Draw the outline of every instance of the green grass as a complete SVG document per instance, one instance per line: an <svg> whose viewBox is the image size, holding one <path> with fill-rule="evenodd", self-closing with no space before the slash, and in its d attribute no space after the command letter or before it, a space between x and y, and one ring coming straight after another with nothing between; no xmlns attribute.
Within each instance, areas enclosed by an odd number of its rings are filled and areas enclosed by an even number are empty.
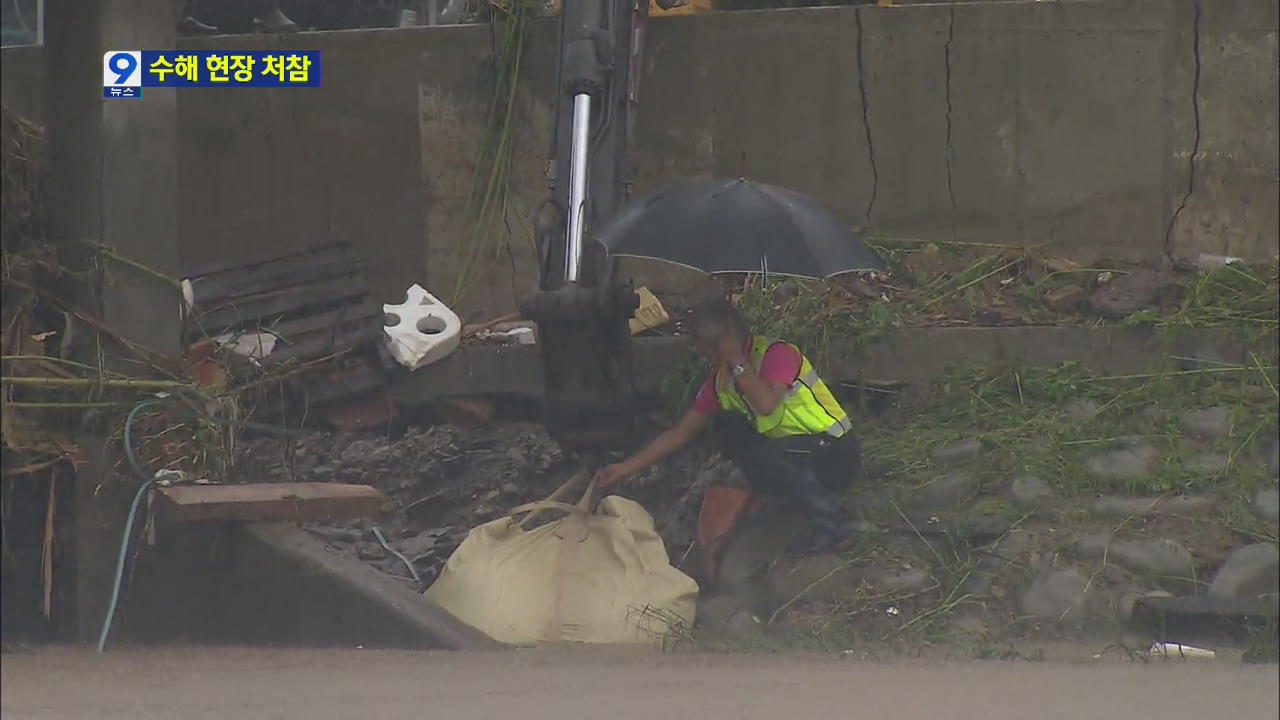
<svg viewBox="0 0 1280 720"><path fill-rule="evenodd" d="M1081 267L1016 248L1000 249L989 246L941 243L909 246L887 242L874 247L887 264L888 278L872 279L844 276L825 282L743 277L737 303L757 333L780 338L796 344L819 365L829 350L851 351L886 340L896 328L951 324L975 324L984 312L993 312L1009 324L1062 325L1139 325L1159 328L1170 340L1181 333L1208 328L1229 329L1244 339L1258 341L1275 332L1280 322L1280 265L1233 265L1193 275L1174 275L1169 280L1181 286L1181 301L1178 307L1139 311L1124 319L1104 321L1076 309L1052 309L1045 304L1046 293L1070 284L1086 290L1102 273L1123 274L1122 270L1099 267ZM665 384L667 409L676 414L690 400L706 367L692 356ZM1031 384L1041 381L1058 385L1038 389L1068 401L1081 391L1070 384L1085 379L1062 372L1053 378L1031 378ZM1089 395L1109 400L1112 385L1095 388ZM1259 358L1257 365L1274 364L1274 358Z"/></svg>
<svg viewBox="0 0 1280 720"><path fill-rule="evenodd" d="M1044 298L1050 291L1072 284L1086 291L1102 274L1123 275L1125 271L1100 267L1084 268L1015 248L999 250L927 245L923 248L877 247L889 270L888 280L866 280L846 275L826 282L747 278L742 288L740 307L760 331L790 340L809 353L822 354L834 340L867 344L881 340L894 328L952 323L979 323L983 314L994 314L1000 324L1103 324L1079 309L1048 308ZM1181 301L1177 307L1140 310L1111 324L1156 326L1172 332L1189 329L1230 328L1246 336L1275 331L1280 324L1280 266L1274 263L1255 265L1236 264L1192 275L1171 275L1168 280L1179 287Z"/></svg>
<svg viewBox="0 0 1280 720"><path fill-rule="evenodd" d="M1276 415L1277 397L1264 376L1246 369L1233 373L1155 373L1145 377L1110 378L1095 376L1075 364L1052 368L967 369L954 371L923 396L908 404L897 421L865 423L860 429L868 459L883 470L883 478L889 482L914 481L938 470L929 464L929 449L976 436L986 451L974 465L975 471L1007 477L1020 473L1036 475L1068 495L1096 490L1146 494L1207 491L1236 476L1246 475L1256 461L1257 450ZM1112 479L1094 478L1084 471L1084 462L1092 455L1130 442L1150 444L1162 453L1157 470L1142 477ZM1235 428L1228 438L1194 443L1184 438L1177 427L1178 412L1217 405L1231 408ZM1230 465L1222 472L1199 472L1187 462L1200 453L1218 453L1230 457ZM1093 419L1068 418L1067 407L1089 401L1098 409ZM1152 406L1168 413L1163 417L1145 417L1141 410Z"/></svg>

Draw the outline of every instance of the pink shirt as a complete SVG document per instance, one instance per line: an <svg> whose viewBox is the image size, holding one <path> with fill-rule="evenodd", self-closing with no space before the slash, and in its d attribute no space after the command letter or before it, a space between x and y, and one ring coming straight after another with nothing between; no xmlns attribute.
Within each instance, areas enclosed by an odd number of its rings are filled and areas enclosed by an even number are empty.
<svg viewBox="0 0 1280 720"><path fill-rule="evenodd" d="M789 388L793 385L798 377L802 362L800 353L790 346L778 342L766 350L758 371L759 377L767 382L785 386ZM721 409L716 390L716 374L713 370L699 389L693 404L693 410L704 415L712 415Z"/></svg>

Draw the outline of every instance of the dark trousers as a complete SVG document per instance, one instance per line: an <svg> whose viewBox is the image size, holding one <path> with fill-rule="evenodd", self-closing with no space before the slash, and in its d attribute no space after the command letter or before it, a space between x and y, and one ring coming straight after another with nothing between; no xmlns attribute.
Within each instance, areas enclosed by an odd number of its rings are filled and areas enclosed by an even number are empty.
<svg viewBox="0 0 1280 720"><path fill-rule="evenodd" d="M843 521L833 497L849 487L858 472L860 461L860 445L851 431L839 439L826 436L800 436L774 440L760 435L744 418L721 412L714 427L718 449L742 470L753 492L809 519L816 537L822 538L840 535Z"/></svg>

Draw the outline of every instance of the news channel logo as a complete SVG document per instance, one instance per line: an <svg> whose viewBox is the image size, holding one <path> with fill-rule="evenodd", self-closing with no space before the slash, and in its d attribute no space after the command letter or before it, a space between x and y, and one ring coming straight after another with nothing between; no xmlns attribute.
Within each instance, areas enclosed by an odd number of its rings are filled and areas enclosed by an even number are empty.
<svg viewBox="0 0 1280 720"><path fill-rule="evenodd" d="M209 88L214 87L321 88L321 57L319 51L166 51L118 50L105 53L103 59L103 96L107 99L142 98L143 88Z"/></svg>

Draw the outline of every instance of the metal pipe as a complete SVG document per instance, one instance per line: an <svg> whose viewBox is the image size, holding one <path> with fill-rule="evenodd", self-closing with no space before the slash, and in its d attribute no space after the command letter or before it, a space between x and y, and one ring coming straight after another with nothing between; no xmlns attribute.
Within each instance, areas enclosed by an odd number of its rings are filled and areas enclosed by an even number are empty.
<svg viewBox="0 0 1280 720"><path fill-rule="evenodd" d="M584 93L574 95L570 163L570 184L565 276L568 282L576 282L580 272L583 243L583 226L585 218L586 183L591 102L591 95Z"/></svg>

